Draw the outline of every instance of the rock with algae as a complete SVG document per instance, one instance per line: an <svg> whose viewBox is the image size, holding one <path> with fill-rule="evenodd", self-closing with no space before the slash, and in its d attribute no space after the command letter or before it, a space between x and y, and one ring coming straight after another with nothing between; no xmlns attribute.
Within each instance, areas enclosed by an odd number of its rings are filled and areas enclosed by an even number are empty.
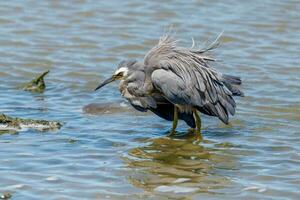
<svg viewBox="0 0 300 200"><path fill-rule="evenodd" d="M12 196L10 193L6 192L4 193L1 195L0 194L0 199L2 199L6 200L11 198Z"/></svg>
<svg viewBox="0 0 300 200"><path fill-rule="evenodd" d="M46 87L45 83L44 78L49 72L49 70L46 71L38 76L30 82L26 84L23 88L23 90L27 91L36 92L44 92L44 91Z"/></svg>
<svg viewBox="0 0 300 200"><path fill-rule="evenodd" d="M24 129L35 129L41 131L51 130L55 129L59 129L63 126L62 125L60 122L52 121L41 120L25 119L17 118L8 116L4 114L0 114L0 130L11 131L18 131Z"/></svg>

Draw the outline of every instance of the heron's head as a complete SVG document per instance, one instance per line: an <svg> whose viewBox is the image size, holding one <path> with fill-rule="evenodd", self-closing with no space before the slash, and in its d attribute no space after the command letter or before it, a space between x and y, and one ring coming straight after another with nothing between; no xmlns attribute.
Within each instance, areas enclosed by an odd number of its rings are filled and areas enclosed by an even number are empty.
<svg viewBox="0 0 300 200"><path fill-rule="evenodd" d="M116 71L115 71L111 77L103 81L95 90L97 90L101 88L107 84L117 80L123 80L125 79L135 70L134 67L137 62L138 61L132 60L127 60L120 62Z"/></svg>

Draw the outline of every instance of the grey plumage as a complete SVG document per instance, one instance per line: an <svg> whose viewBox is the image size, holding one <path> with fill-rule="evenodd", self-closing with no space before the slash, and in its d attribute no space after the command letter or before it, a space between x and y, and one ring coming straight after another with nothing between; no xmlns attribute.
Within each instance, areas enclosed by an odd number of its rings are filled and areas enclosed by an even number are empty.
<svg viewBox="0 0 300 200"><path fill-rule="evenodd" d="M174 117L174 105L170 102L159 93L154 93L148 96L144 97L133 96L128 90L130 88L137 88L142 87L145 79L144 64L133 60L129 60L127 61L123 61L119 64L118 68L126 67L128 69L128 73L127 78L121 81L119 87L120 92L129 102L136 110L143 112L150 110L155 114L164 119L170 121L172 121ZM190 127L195 128L195 121L192 114L190 113L179 112L179 119L184 120Z"/></svg>
<svg viewBox="0 0 300 200"><path fill-rule="evenodd" d="M191 128L196 128L195 132L198 138L201 139L201 120L197 112L197 110L205 114L218 117L223 123L228 124L229 120L229 115L235 115L236 103L232 96L244 96L243 92L238 87L241 83L241 78L230 75L224 75L211 67L210 62L215 60L205 55L205 52L209 51L215 48L217 43L213 43L204 49L187 48L178 46L177 41L168 35L159 40L158 44L151 49L146 55L143 62L138 62L134 60L122 61L113 76L106 80L96 88L96 90L115 80L121 80L119 87L122 96L126 98L135 109L144 112L149 110L161 117L169 121L173 120L171 135L175 133L178 118L184 120Z"/></svg>
<svg viewBox="0 0 300 200"><path fill-rule="evenodd" d="M186 112L192 112L193 107L206 114L218 117L223 122L227 124L229 120L229 114L234 115L235 113L236 104L233 98L234 95L242 96L243 94L235 85L240 84L240 79L234 76L224 75L209 66L208 61L214 60L203 55L207 50L197 50L177 46L177 42L172 37L168 35L160 39L159 43L149 51L144 60L146 76L144 85L137 90L132 90L132 94L136 96L143 96L151 93L152 91L157 90L161 92L165 98Z"/></svg>

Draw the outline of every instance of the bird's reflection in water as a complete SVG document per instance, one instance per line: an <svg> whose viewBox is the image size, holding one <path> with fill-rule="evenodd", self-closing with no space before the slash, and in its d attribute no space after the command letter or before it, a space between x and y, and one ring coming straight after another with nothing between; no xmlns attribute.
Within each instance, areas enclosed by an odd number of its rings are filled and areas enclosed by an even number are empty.
<svg viewBox="0 0 300 200"><path fill-rule="evenodd" d="M174 138L162 137L158 138L152 139L144 146L132 149L129 152L123 159L126 164L128 171L128 181L135 187L140 188L147 192L159 192L173 193L177 195L181 194L185 195L199 193L215 193L217 190L227 188L230 184L230 179L227 172L236 169L234 157L225 153L227 145L214 144L213 142L205 141L204 143L194 142L194 138Z"/></svg>

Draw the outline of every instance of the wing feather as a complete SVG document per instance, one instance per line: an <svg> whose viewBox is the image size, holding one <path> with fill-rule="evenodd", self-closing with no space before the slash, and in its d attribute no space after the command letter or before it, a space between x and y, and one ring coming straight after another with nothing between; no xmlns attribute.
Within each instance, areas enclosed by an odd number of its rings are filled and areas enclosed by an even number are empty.
<svg viewBox="0 0 300 200"><path fill-rule="evenodd" d="M151 76L154 87L163 93L166 98L173 103L178 104L190 105L198 108L198 109L206 114L216 116L225 123L227 124L229 119L228 114L234 115L236 106L233 96L232 89L225 84L221 73L218 72L209 66L205 56L203 55L204 51L187 48L179 47L176 45L176 41L169 36L162 37L158 44L145 56L144 63L148 71L152 72Z"/></svg>

